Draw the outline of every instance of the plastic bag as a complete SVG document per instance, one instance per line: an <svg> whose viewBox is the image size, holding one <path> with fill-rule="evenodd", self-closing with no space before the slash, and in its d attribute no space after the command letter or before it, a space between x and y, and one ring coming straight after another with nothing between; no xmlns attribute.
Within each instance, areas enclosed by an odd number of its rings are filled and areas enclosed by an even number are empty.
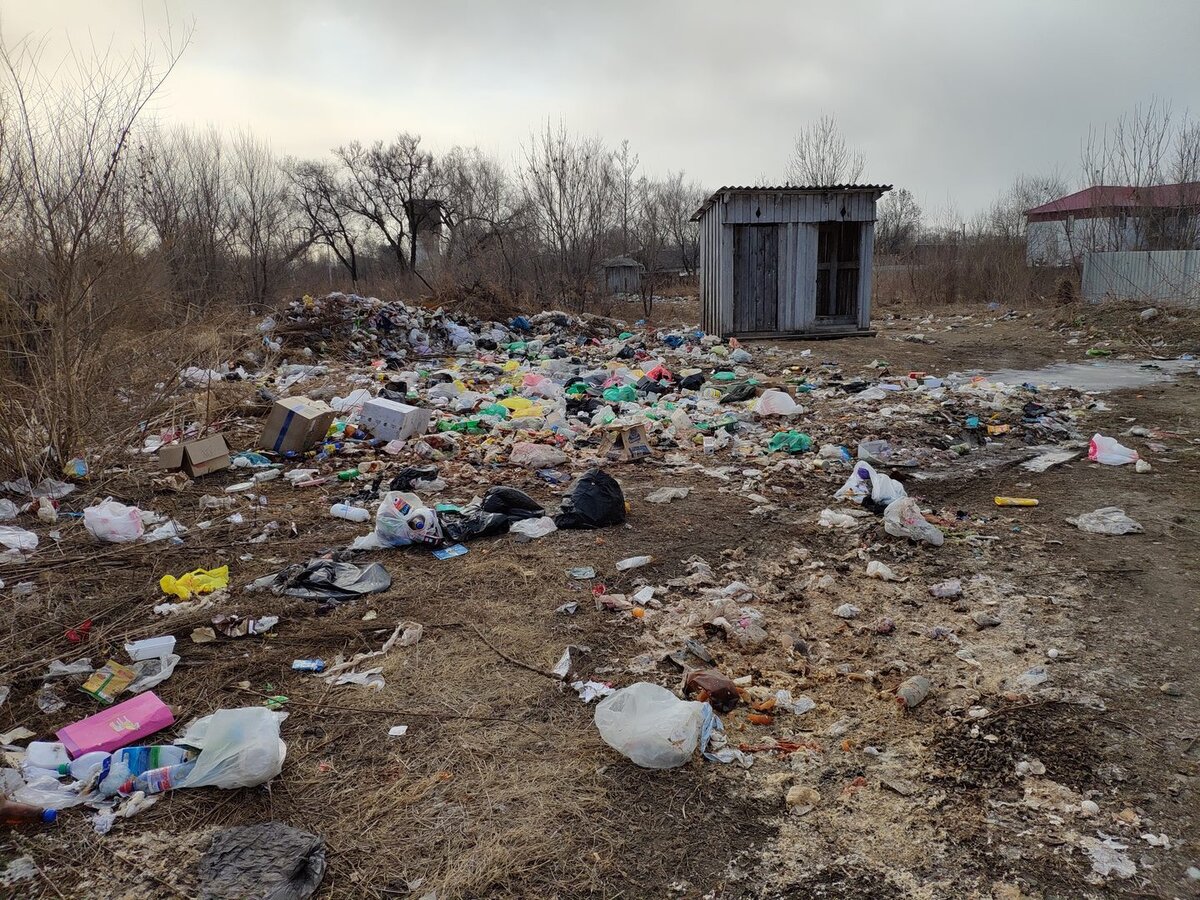
<svg viewBox="0 0 1200 900"><path fill-rule="evenodd" d="M556 526L561 529L581 528L590 529L620 524L626 520L625 500L619 483L601 469L592 469L580 477L562 502L559 514L555 518Z"/></svg>
<svg viewBox="0 0 1200 900"><path fill-rule="evenodd" d="M917 502L909 497L902 497L888 504L884 511L884 529L890 535L929 543L935 546L942 546L945 537L938 528L926 521Z"/></svg>
<svg viewBox="0 0 1200 900"><path fill-rule="evenodd" d="M1122 445L1116 440L1097 433L1091 439L1089 444L1088 459L1106 465L1121 465L1135 462L1139 459L1139 455L1136 451Z"/></svg>
<svg viewBox="0 0 1200 900"><path fill-rule="evenodd" d="M287 748L280 738L280 722L284 716L262 707L248 707L229 710L219 710L211 716L204 739L204 747L195 761L194 767L180 786L186 788L212 786L228 789L257 786L280 774Z"/></svg>
<svg viewBox="0 0 1200 900"><path fill-rule="evenodd" d="M538 518L523 519L510 524L509 533L514 535L518 542L526 542L546 536L558 529L553 520L549 515Z"/></svg>
<svg viewBox="0 0 1200 900"><path fill-rule="evenodd" d="M833 495L838 499L844 499L861 504L869 497L873 503L883 506L907 496L905 488L898 482L888 476L878 472L868 463L860 461L856 464L853 472L845 484Z"/></svg>
<svg viewBox="0 0 1200 900"><path fill-rule="evenodd" d="M24 553L31 553L37 548L39 541L38 535L31 531L15 526L0 526L0 547L12 552L14 557L18 557Z"/></svg>
<svg viewBox="0 0 1200 900"><path fill-rule="evenodd" d="M426 506L415 495L403 492L388 492L384 496L377 511L375 533L382 544L394 547L405 546L415 543L436 544L442 541L442 531L436 513Z"/></svg>
<svg viewBox="0 0 1200 900"><path fill-rule="evenodd" d="M536 518L544 516L544 508L526 493L511 487L501 485L489 488L483 496L480 508L485 512L503 514L513 519Z"/></svg>
<svg viewBox="0 0 1200 900"><path fill-rule="evenodd" d="M1070 524L1074 525L1082 531L1090 533L1112 535L1119 535L1144 532L1143 526L1127 515L1122 509L1115 507L1106 507L1065 520Z"/></svg>
<svg viewBox="0 0 1200 900"><path fill-rule="evenodd" d="M797 453L806 452L812 449L813 441L809 435L794 431L781 431L774 435L768 445L768 452L774 452L785 451L789 453Z"/></svg>
<svg viewBox="0 0 1200 900"><path fill-rule="evenodd" d="M83 513L85 527L96 539L107 542L122 543L135 541L145 533L141 510L119 503L109 497L96 506L86 508Z"/></svg>
<svg viewBox="0 0 1200 900"><path fill-rule="evenodd" d="M769 416L773 415L788 416L799 414L804 411L803 407L796 403L792 397L783 391L775 390L765 390L754 405L754 412L761 416Z"/></svg>
<svg viewBox="0 0 1200 900"><path fill-rule="evenodd" d="M160 579L160 588L164 593L174 595L185 601L195 594L205 594L228 587L229 566L225 565L210 570L198 569L178 577L167 574Z"/></svg>
<svg viewBox="0 0 1200 900"><path fill-rule="evenodd" d="M541 444L530 442L518 442L513 445L509 460L510 464L535 469L551 468L567 461L567 454L556 448Z"/></svg>
<svg viewBox="0 0 1200 900"><path fill-rule="evenodd" d="M620 690L598 703L595 715L595 723L603 741L639 766L655 769L673 768L687 763L698 745L704 716L702 703L681 700L670 691L658 685L640 682Z"/></svg>

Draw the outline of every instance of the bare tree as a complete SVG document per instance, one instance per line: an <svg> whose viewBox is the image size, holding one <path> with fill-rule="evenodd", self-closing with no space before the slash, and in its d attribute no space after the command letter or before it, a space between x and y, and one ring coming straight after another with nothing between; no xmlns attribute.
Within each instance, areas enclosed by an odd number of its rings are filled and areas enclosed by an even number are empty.
<svg viewBox="0 0 1200 900"><path fill-rule="evenodd" d="M923 212L909 189L900 188L886 193L878 205L875 233L875 252L885 255L898 255L911 250L917 240L921 228Z"/></svg>
<svg viewBox="0 0 1200 900"><path fill-rule="evenodd" d="M0 154L9 164L15 205L16 265L4 273L6 296L19 298L7 308L22 324L16 352L18 378L3 372L4 414L0 418L0 468L29 466L28 447L47 448L49 458L61 460L77 450L96 408L86 400L96 388L109 345L105 335L139 302L140 274L129 268L137 262L130 225L135 219L126 164L135 124L182 54L189 36L173 44L168 34L160 59L148 47L124 60L108 53L88 62L72 54L60 66L42 66L39 48L26 42L0 47L0 92L11 98L11 113Z"/></svg>
<svg viewBox="0 0 1200 900"><path fill-rule="evenodd" d="M605 235L613 219L612 185L614 180L612 156L598 137L578 137L569 134L561 123L556 130L548 121L543 131L534 134L523 151L523 164L517 175L538 237L545 247L549 258L552 289L559 295L573 295L582 309L585 305L592 273L603 255Z"/></svg>
<svg viewBox="0 0 1200 900"><path fill-rule="evenodd" d="M274 296L276 287L286 269L310 244L312 233L297 241L297 231L289 222L292 209L287 175L266 144L247 133L241 133L233 141L233 161L231 177L231 216L241 279L241 296L249 308L257 312Z"/></svg>
<svg viewBox="0 0 1200 900"><path fill-rule="evenodd" d="M797 136L786 169L787 184L795 186L824 186L857 182L866 167L862 154L850 148L840 131L833 115L823 115L815 122L804 127Z"/></svg>
<svg viewBox="0 0 1200 900"><path fill-rule="evenodd" d="M428 286L428 282L418 269L418 237L439 222L442 187L435 158L432 153L422 149L420 135L402 133L389 144L378 142L368 149L356 142L337 148L335 153L349 177L347 196L354 212L368 222L391 250L402 271L414 274Z"/></svg>
<svg viewBox="0 0 1200 900"><path fill-rule="evenodd" d="M515 256L516 245L527 229L526 209L519 191L515 190L501 165L483 154L476 148L467 149L455 147L442 157L443 210L447 234L445 257L453 267L475 270L476 277L491 267L489 260L497 257L503 270L500 276L510 294L517 294L516 276L519 263Z"/></svg>
<svg viewBox="0 0 1200 900"><path fill-rule="evenodd" d="M354 211L348 197L348 189L337 171L332 165L316 161L292 161L286 167L293 189L293 196L306 232L305 239L328 248L350 275L352 289L357 291L358 287L361 237L354 220Z"/></svg>
<svg viewBox="0 0 1200 900"><path fill-rule="evenodd" d="M703 203L707 193L696 182L685 182L683 171L669 175L658 187L659 202L663 205L669 228L672 249L678 251L680 263L689 275L694 274L699 267L699 223L692 221L692 216Z"/></svg>
<svg viewBox="0 0 1200 900"><path fill-rule="evenodd" d="M651 317L656 290L664 284L665 276L662 258L672 239L673 217L669 184L643 179L638 182L639 201L635 221L635 231L638 248L634 256L643 266L640 295L644 316Z"/></svg>
<svg viewBox="0 0 1200 900"><path fill-rule="evenodd" d="M616 212L621 234L621 253L628 254L631 249L631 229L636 227L640 205L643 201L642 193L645 187L644 178L640 183L637 174L640 161L637 154L631 153L628 139L622 141L620 147L613 155L613 185L616 197Z"/></svg>

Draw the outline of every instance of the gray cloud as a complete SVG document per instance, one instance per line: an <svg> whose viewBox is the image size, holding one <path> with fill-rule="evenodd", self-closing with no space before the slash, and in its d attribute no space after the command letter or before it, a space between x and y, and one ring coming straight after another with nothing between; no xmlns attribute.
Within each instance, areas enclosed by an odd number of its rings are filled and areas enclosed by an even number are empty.
<svg viewBox="0 0 1200 900"><path fill-rule="evenodd" d="M150 3L65 1L17 5L3 14L5 38L45 34L52 55L72 39L135 41L145 19L152 29L195 21L195 38L156 109L168 121L253 129L285 153L318 154L355 136L368 141L412 129L437 146L472 144L511 160L529 131L547 116L615 142L628 137L649 172L683 169L708 186L780 177L795 129L823 112L835 112L847 137L867 156L869 178L909 186L930 210L952 203L965 215L985 205L1018 174L1057 171L1077 180L1080 144L1089 129L1156 95L1183 111L1200 83L1200 57L1193 47L1200 30L1200 4L1187 0L1070 2L921 0L899 3L710 2L706 0L609 0L603 4L522 0L423 3L254 0Z"/></svg>

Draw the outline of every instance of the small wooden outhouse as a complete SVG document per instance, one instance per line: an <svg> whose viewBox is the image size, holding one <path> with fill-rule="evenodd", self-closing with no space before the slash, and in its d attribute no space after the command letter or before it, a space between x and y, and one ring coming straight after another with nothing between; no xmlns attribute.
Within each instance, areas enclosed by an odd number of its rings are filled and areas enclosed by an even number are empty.
<svg viewBox="0 0 1200 900"><path fill-rule="evenodd" d="M600 265L602 291L607 294L635 294L640 293L642 276L645 268L639 261L627 256L620 256L605 261Z"/></svg>
<svg viewBox="0 0 1200 900"><path fill-rule="evenodd" d="M833 337L870 334L871 265L877 202L891 185L838 185L822 187L724 187L712 194L692 217L699 222L700 284L703 329L719 336L777 336Z"/></svg>

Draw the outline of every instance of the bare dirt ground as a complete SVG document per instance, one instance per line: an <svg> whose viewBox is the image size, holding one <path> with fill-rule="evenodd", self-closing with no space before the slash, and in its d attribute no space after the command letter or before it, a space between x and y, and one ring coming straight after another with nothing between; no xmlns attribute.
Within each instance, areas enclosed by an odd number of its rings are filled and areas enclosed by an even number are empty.
<svg viewBox="0 0 1200 900"><path fill-rule="evenodd" d="M848 533L816 526L847 470L720 457L614 465L631 509L626 526L594 532L562 531L525 545L506 537L475 540L467 556L440 562L421 550L369 553L392 572L393 588L318 616L307 602L237 592L223 611L281 616L276 636L191 644L187 635L214 610L154 620L158 576L228 562L236 585L355 538L364 527L326 518L328 500L269 481L268 503L239 528L220 524L183 543L82 552L78 522L63 526L64 548L2 578L37 583L33 596L7 596L4 677L13 693L0 710L0 731L24 724L41 736L93 710L87 696L69 690L66 711L44 716L33 701L47 659L115 654L124 640L169 631L179 636L183 663L157 693L180 710L179 720L286 694L284 773L264 789L177 791L101 838L81 813L67 813L52 832L15 832L0 839L0 862L28 853L40 872L10 896L189 897L200 893L195 862L215 828L275 819L325 836L330 864L318 897L1047 898L1197 896L1184 871L1200 863L1197 780L1200 757L1200 604L1195 591L1200 503L1197 377L1182 374L1175 382L1099 395L1107 410L1071 393L1079 433L1105 432L1140 450L1154 467L1148 474L1078 460L1037 475L1020 468L1020 438L955 458L965 401L941 419L919 409L884 420L876 407L814 404L797 425L823 444L877 437L937 453L924 475L898 473L948 535L940 549L887 537L877 519ZM1099 346L1144 359L1200 350L1198 319L1059 309L1006 318L976 307L958 316L880 318L875 339L752 345L756 369L879 378L878 359L894 373L1040 367ZM603 744L592 723L593 708L542 674L568 644L585 646L588 676L622 685L646 679L676 687L679 671L654 659L687 637L700 639L726 674L814 698L816 710L752 725L745 705L724 718L731 740L756 758L750 770L701 761L667 772L639 769ZM385 657L383 691L333 687L289 668L293 659L376 650L399 621L422 622L424 638ZM742 648L703 624L704 591L737 580L748 584L771 639L760 649ZM87 488L195 521L199 497L238 477L220 473L175 496L151 493L143 466ZM451 464L445 496L463 500L497 482L522 488L551 508L562 490L507 466ZM665 586L663 607L639 619L594 608L590 584L570 580L567 568L591 564L610 593ZM1081 533L1063 519L1110 504L1122 507L1146 532L1117 537ZM889 693L914 672L931 676L932 699L904 714ZM788 809L784 795L795 785L814 788L821 799L806 815ZM658 506L644 497L661 485L688 485L687 498ZM1112 852L1135 867L1127 878L1093 871ZM654 565L621 575L614 562L637 553L654 555ZM962 598L933 599L930 584L961 578ZM993 495L1038 497L1038 508L995 508ZM1045 666L1050 680L1031 691L1014 681L1032 667ZM867 560L883 561L906 581L865 578ZM69 645L63 632L91 617L88 644ZM685 583L697 557L713 568L712 581ZM847 601L864 611L852 622L831 615ZM280 523L263 544L247 542L269 522ZM1000 623L981 628L971 616L984 611ZM395 724L410 726L404 738L386 737ZM554 612L574 599L576 616Z"/></svg>

